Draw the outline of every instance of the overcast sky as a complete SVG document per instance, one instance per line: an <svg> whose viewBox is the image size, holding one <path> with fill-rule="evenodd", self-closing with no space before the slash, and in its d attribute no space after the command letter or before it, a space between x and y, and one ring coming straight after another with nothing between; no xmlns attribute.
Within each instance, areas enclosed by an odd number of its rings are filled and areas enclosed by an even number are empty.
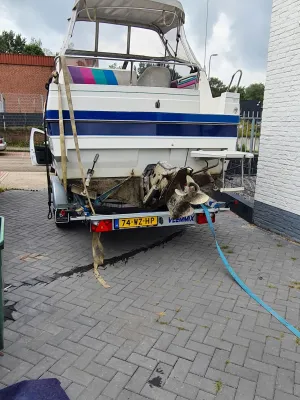
<svg viewBox="0 0 300 400"><path fill-rule="evenodd" d="M218 57L213 59L212 68L212 76L217 76L228 83L234 71L241 68L244 72L242 85L247 85L253 82L264 82L265 76L272 4L272 0L254 0L250 1L242 0L209 0L209 15L208 56L213 53L219 53ZM0 31L12 29L29 39L33 37L41 39L44 47L49 49L55 53L60 49L67 27L67 19L71 14L71 10L74 0L0 0ZM186 30L189 41L201 64L203 65L205 36L206 0L182 0L187 16ZM116 47L119 35L112 36L109 41L115 41Z"/></svg>

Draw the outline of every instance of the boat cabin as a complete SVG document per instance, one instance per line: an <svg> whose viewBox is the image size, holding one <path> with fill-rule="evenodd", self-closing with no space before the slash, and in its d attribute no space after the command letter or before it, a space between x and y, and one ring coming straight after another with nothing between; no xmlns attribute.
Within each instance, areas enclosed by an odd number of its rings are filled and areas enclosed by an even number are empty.
<svg viewBox="0 0 300 400"><path fill-rule="evenodd" d="M176 0L118 0L113 2L109 0L76 0L70 21L68 33L62 49L61 54L66 56L71 82L75 84L87 84L117 86L155 87L178 89L198 89L201 67L189 45L184 30L185 14L180 2Z"/></svg>

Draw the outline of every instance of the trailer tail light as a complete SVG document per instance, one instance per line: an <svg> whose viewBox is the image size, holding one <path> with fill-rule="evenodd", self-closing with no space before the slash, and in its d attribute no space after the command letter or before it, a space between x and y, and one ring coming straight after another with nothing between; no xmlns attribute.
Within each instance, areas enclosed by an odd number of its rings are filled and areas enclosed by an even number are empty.
<svg viewBox="0 0 300 400"><path fill-rule="evenodd" d="M67 211L65 210L60 210L59 215L60 218L63 218L67 216Z"/></svg>
<svg viewBox="0 0 300 400"><path fill-rule="evenodd" d="M101 221L92 223L91 226L91 231L93 232L97 232L99 233L104 232L108 232L113 230L113 221L111 220L103 220Z"/></svg>
<svg viewBox="0 0 300 400"><path fill-rule="evenodd" d="M197 214L197 223L200 224L207 224L208 222L205 214L203 213L199 213L201 214ZM215 223L215 214L213 213L214 214L210 214L212 222Z"/></svg>
<svg viewBox="0 0 300 400"><path fill-rule="evenodd" d="M0 144L3 144L3 140L4 139L0 138Z"/></svg>

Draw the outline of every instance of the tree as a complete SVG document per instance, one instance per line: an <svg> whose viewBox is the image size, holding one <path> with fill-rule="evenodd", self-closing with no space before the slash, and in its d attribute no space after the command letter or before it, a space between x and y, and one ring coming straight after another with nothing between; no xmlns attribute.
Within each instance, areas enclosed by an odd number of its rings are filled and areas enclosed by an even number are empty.
<svg viewBox="0 0 300 400"><path fill-rule="evenodd" d="M166 66L169 70L170 68L172 82L173 80L177 80L183 77L174 69L174 67L169 64Z"/></svg>
<svg viewBox="0 0 300 400"><path fill-rule="evenodd" d="M221 96L221 94L225 92L227 88L221 80L217 78L213 77L211 78L210 79L210 85L213 97L217 97Z"/></svg>
<svg viewBox="0 0 300 400"><path fill-rule="evenodd" d="M246 88L244 87L239 87L237 92L240 94L240 100L246 100ZM236 86L233 86L230 90L230 92L235 92L236 90Z"/></svg>
<svg viewBox="0 0 300 400"><path fill-rule="evenodd" d="M32 38L30 44L27 44L26 39L19 34L14 33L11 29L11 31L3 31L0 35L0 53L13 54L39 55L45 55L45 54L42 48L42 41Z"/></svg>
<svg viewBox="0 0 300 400"><path fill-rule="evenodd" d="M245 99L246 100L254 100L263 102L264 98L265 85L262 83L255 83L246 88Z"/></svg>
<svg viewBox="0 0 300 400"><path fill-rule="evenodd" d="M41 40L37 40L33 38L32 38L30 43L25 45L23 54L32 55L38 55L42 56L45 55L45 54L42 48L42 44Z"/></svg>
<svg viewBox="0 0 300 400"><path fill-rule="evenodd" d="M119 67L115 61L113 64L109 65L109 68L112 69L121 69L120 65Z"/></svg>
<svg viewBox="0 0 300 400"><path fill-rule="evenodd" d="M264 84L260 83L254 83L247 87L240 87L239 86L238 93L240 93L240 99L243 100L252 100L259 101L263 102L264 96L264 92L265 88ZM222 93L227 91L229 89L228 88L220 79L216 78L211 78L210 81L210 85L212 92L213 97L219 97ZM230 92L235 92L237 86L233 86L230 90Z"/></svg>
<svg viewBox="0 0 300 400"><path fill-rule="evenodd" d="M0 35L0 53L5 53L22 54L23 51L26 44L26 39L21 36L20 34L15 34L12 30L10 31L3 31Z"/></svg>
<svg viewBox="0 0 300 400"><path fill-rule="evenodd" d="M138 67L137 70L138 76L141 76L142 74L146 69L147 68L151 66L155 66L155 64L140 62Z"/></svg>

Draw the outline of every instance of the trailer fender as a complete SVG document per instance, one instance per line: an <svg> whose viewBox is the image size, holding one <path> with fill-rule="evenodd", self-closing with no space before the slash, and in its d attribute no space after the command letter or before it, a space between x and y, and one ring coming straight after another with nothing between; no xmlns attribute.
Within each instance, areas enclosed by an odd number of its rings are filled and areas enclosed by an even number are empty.
<svg viewBox="0 0 300 400"><path fill-rule="evenodd" d="M67 194L62 184L57 176L53 176L51 177L51 181L53 200L53 207L55 210L60 209L67 209L68 207L68 201Z"/></svg>

